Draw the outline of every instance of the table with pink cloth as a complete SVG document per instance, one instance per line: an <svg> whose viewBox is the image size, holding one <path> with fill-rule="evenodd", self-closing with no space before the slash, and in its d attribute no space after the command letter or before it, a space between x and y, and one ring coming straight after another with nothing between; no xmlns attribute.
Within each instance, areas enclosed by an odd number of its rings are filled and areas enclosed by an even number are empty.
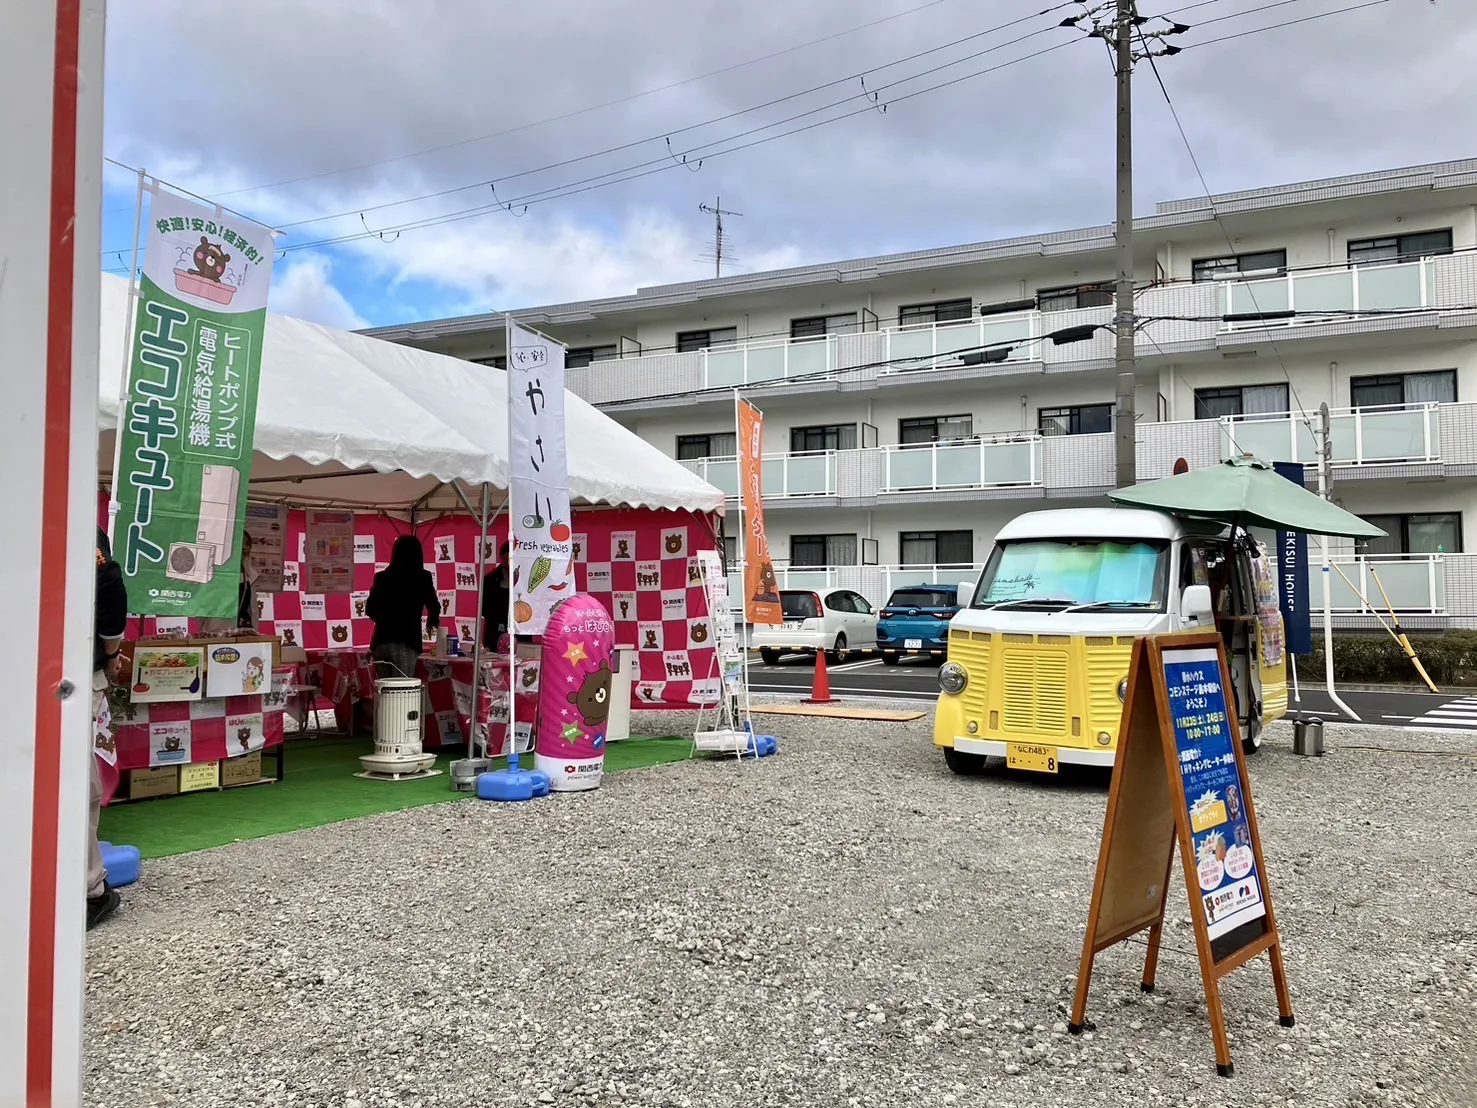
<svg viewBox="0 0 1477 1108"><path fill-rule="evenodd" d="M429 708L423 732L424 747L429 750L464 744L470 728L473 658L465 656L435 656L422 654L418 659L414 676L424 681ZM373 702L378 674L369 652L355 651L310 652L303 682L320 688L323 697L332 703L338 729L349 731L358 702ZM501 750L505 736L508 686L508 658L496 656L481 659L483 676L479 684L479 725L490 728L492 749ZM525 715L520 697L520 720Z"/></svg>

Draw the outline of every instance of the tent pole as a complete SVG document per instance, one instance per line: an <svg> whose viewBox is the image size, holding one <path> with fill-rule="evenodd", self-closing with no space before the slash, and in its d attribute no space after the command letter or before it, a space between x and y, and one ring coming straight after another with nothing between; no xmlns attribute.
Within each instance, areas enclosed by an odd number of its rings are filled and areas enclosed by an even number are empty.
<svg viewBox="0 0 1477 1108"><path fill-rule="evenodd" d="M485 557L489 526L489 490L487 482L483 482L481 488L480 512L477 517L480 525L480 535L477 551L477 613L474 619L473 670L469 719L469 732L467 737L469 758L477 758L477 736L480 677L480 653L483 631L480 624L484 589ZM484 742L484 752L488 746Z"/></svg>
<svg viewBox="0 0 1477 1108"><path fill-rule="evenodd" d="M121 506L117 481L120 468L127 404L130 392L131 360L131 342L138 291L138 266L141 232L142 211L146 176L144 170L139 168L137 178L134 232L124 318L124 338L117 415L115 427L115 444L113 465L110 477L110 490L107 531L110 545L116 550L115 521Z"/></svg>

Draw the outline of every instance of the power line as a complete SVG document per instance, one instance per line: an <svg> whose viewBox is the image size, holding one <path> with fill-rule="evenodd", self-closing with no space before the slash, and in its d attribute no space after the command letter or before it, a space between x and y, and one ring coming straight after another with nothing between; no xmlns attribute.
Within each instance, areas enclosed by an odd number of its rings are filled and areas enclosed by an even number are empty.
<svg viewBox="0 0 1477 1108"><path fill-rule="evenodd" d="M671 137L705 128L855 81L862 83L862 96L870 98L877 105L882 91L976 59L1052 29L1047 27L1017 38L869 90L866 85L866 75L879 73L1011 28L1068 6L1071 0L1065 1L1031 14L964 36L936 46L780 97L700 122L650 135L640 139L608 147L600 150L514 173L481 180L476 182L331 214L312 217L285 224L284 228L297 227L359 215L362 219L365 214L407 204L436 199L486 187L496 188L497 183L504 183L547 172L644 145L665 140L668 153L643 165L659 164L674 156L671 145ZM855 94L767 126L777 126L848 103L856 98ZM744 137L766 128L760 127L708 144ZM107 159L122 168L133 169L112 159ZM522 129L514 128L502 134ZM510 201L515 207L519 201ZM384 163L371 163L367 167ZM691 157L689 151L683 158Z"/></svg>
<svg viewBox="0 0 1477 1108"><path fill-rule="evenodd" d="M1158 69L1154 53L1148 50L1145 42L1145 52L1157 84L1160 89L1205 194L1213 218L1221 232L1232 255L1236 253L1234 242L1215 205L1214 197L1175 105ZM1287 381L1291 395L1306 425L1311 426L1307 412L1275 341L1269 335L1268 343ZM1245 286L1255 309L1261 311L1250 283Z"/></svg>
<svg viewBox="0 0 1477 1108"><path fill-rule="evenodd" d="M588 178L588 184L578 181L529 194L454 212L381 228L375 231L357 232L281 247L283 253L335 245L367 238L454 223L498 210L510 211L514 208L568 197L684 167L686 163L666 157ZM703 153L700 160L707 161L878 110L875 104L869 103L863 107L724 149ZM887 103L896 104L1039 57L1080 41L1071 39L1014 59L892 98ZM783 121L743 133L750 134L782 125ZM815 112L806 112L792 118L799 119Z"/></svg>
<svg viewBox="0 0 1477 1108"><path fill-rule="evenodd" d="M670 139L674 136L705 128L804 97L813 93L857 80L863 81L862 95L871 101L870 107L879 104L881 92L987 55L1050 31L1054 27L1045 27L1016 38L868 90L865 85L865 77L1008 28L1025 20L1016 20L873 68L701 122L667 131L542 166L461 186L287 223L282 227L289 228L374 212L521 179L666 139L669 152L633 168L665 163L672 158ZM849 103L856 99L856 93L766 125L696 147L683 153L678 160L689 159L707 147L741 138Z"/></svg>
<svg viewBox="0 0 1477 1108"><path fill-rule="evenodd" d="M1184 51L1242 38L1267 31L1279 29L1385 4L1390 0L1366 0L1366 2L1279 23L1189 44L1180 49Z"/></svg>
<svg viewBox="0 0 1477 1108"><path fill-rule="evenodd" d="M922 4L852 27L776 51L737 62L697 75L600 103L516 125L505 129L352 166L315 173L225 192L222 197L262 191L377 167L486 141L628 103L741 69L857 33L937 6L948 0L928 0Z"/></svg>

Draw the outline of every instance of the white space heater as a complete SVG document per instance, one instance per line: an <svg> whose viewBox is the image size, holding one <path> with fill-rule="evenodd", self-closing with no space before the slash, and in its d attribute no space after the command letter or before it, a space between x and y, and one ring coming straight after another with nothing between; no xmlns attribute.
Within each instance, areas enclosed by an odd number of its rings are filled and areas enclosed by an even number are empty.
<svg viewBox="0 0 1477 1108"><path fill-rule="evenodd" d="M423 714L423 684L418 678L381 678L376 683L374 718L374 753L360 757L364 772L356 776L398 779L432 775L437 756L423 752L424 719Z"/></svg>

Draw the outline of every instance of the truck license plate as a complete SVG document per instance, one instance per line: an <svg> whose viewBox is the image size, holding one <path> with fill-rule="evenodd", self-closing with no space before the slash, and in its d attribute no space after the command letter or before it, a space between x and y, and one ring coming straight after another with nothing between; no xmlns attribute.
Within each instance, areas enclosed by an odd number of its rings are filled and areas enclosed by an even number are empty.
<svg viewBox="0 0 1477 1108"><path fill-rule="evenodd" d="M904 647L909 650L922 649L923 644L921 639L905 639Z"/></svg>
<svg viewBox="0 0 1477 1108"><path fill-rule="evenodd" d="M1010 744L1007 749L1007 768L1055 774L1059 772L1058 751L1053 747L1036 745Z"/></svg>

